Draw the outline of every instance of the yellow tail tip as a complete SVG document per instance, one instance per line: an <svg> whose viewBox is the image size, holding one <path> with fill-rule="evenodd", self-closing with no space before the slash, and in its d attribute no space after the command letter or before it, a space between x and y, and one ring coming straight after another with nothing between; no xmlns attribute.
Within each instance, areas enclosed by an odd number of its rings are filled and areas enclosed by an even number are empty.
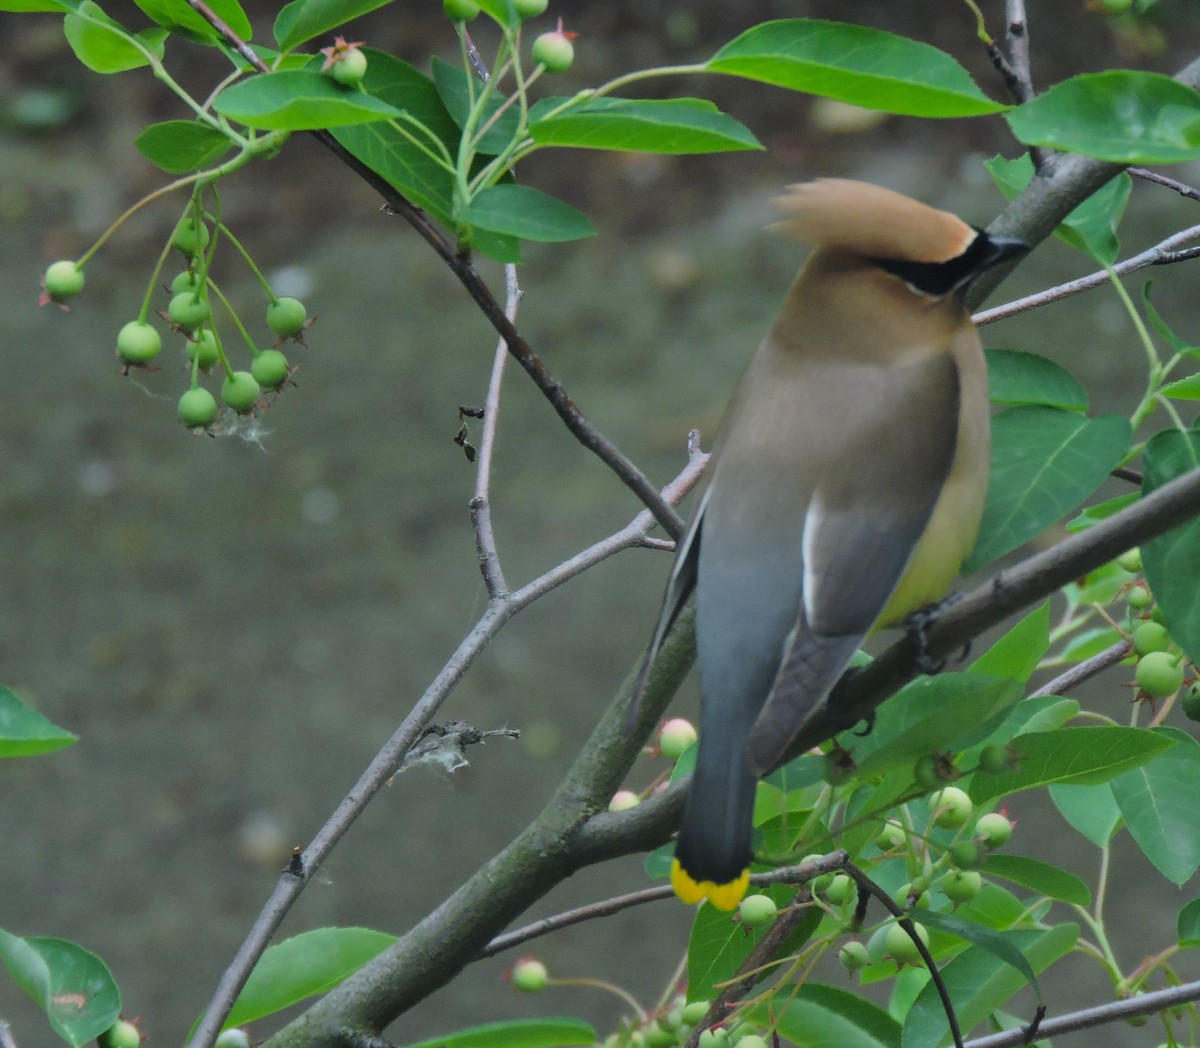
<svg viewBox="0 0 1200 1048"><path fill-rule="evenodd" d="M674 892L685 904L693 905L707 898L714 907L723 911L731 911L737 908L748 888L749 882L749 868L745 869L735 880L721 884L706 880L697 882L684 869L677 858L672 863L671 881Z"/></svg>

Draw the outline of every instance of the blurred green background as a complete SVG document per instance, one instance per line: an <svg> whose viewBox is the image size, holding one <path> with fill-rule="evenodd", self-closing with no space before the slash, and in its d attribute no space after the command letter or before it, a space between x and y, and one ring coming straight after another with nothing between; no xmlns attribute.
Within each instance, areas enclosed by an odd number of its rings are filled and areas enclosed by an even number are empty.
<svg viewBox="0 0 1200 1048"><path fill-rule="evenodd" d="M162 370L122 378L112 353L116 330L136 314L151 268L184 200L161 201L137 214L87 269L87 290L68 315L36 305L38 273L50 259L78 256L127 205L163 181L131 144L145 123L186 114L146 70L103 78L78 66L53 15L0 15L0 464L0 678L83 741L62 753L0 766L0 928L70 938L102 954L155 1044L179 1042L268 893L293 844L307 842L485 607L467 511L474 471L454 442L458 406L482 402L495 338L458 284L400 219L381 215L377 198L314 142L297 134L277 159L248 168L222 186L225 218L283 293L299 294L317 317L292 388L262 416L257 440L193 436L176 422L183 341L169 342ZM586 414L660 483L682 467L688 428L711 435L728 390L768 324L803 252L764 231L779 186L818 175L853 175L904 190L984 225L1003 205L980 160L1018 151L1001 121L859 120L853 111L732 79L654 81L654 92L707 95L756 131L767 152L690 159L545 151L521 166L521 178L588 211L600 234L592 241L527 251L519 327ZM594 569L517 617L474 667L442 712L484 728L520 727L521 742L493 741L453 776L428 765L408 771L377 799L288 919L283 935L326 924L363 925L401 934L535 815L649 636L670 557L635 550ZM552 90L577 89L641 65L698 61L749 25L772 17L829 16L902 32L952 51L994 96L1001 92L965 5L943 1L675 3L627 1L551 5L579 34L576 65ZM516 367L507 379L493 489L498 540L509 582L517 585L626 523L638 508L625 489L570 438ZM1162 1L1149 17L1116 16L1077 0L1029 4L1037 84L1121 63L1170 71L1197 52L1200 22L1194 3ZM985 344L1039 350L1072 368L1087 383L1095 410L1128 410L1143 364L1128 323L1112 294L1100 292L985 330ZM668 902L560 933L534 945L553 973L617 979L651 1005L671 978L686 942L690 912ZM607 1033L623 1007L615 998L580 988L520 999L500 978L512 956L475 965L390 1032L398 1043L508 1016L578 1013ZM1110 908L1127 966L1167 942L1188 892L1173 892L1137 858L1119 870ZM355 24L351 35L426 68L431 55L456 58L456 38L435 0L400 0ZM1196 220L1194 207L1166 190L1138 184L1123 233L1128 253ZM1071 857L1057 814L1020 810L1020 851L1049 857L1093 880L1096 855L1081 841ZM536 908L544 914L646 883L634 856L575 876ZM1057 243L1043 246L993 301L1091 272L1092 264ZM1193 263L1156 273L1156 303L1183 337L1200 341ZM226 70L219 54L176 42L167 57L180 82L203 95ZM10 980L0 977L0 1010L25 1048L52 1036ZM1053 987L1051 1012L1104 1000L1111 991L1093 966ZM232 252L223 253L216 276L261 330L262 296ZM1105 1030L1065 1044L1158 1044L1154 1026ZM1129 701L1114 674L1092 693L1113 712ZM254 1L246 7L264 41L278 7ZM133 28L145 19L125 2L106 9ZM1003 32L1003 3L982 3L994 35ZM661 768L646 762L630 781L640 788ZM499 268L482 268L500 295Z"/></svg>

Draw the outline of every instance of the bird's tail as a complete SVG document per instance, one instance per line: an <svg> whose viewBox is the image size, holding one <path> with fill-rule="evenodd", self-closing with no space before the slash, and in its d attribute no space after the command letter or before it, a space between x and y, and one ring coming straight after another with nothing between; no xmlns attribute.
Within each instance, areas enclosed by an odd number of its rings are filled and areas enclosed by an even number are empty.
<svg viewBox="0 0 1200 1048"><path fill-rule="evenodd" d="M737 907L747 889L752 845L754 799L757 779L748 769L745 753L745 738L701 732L701 746L687 799L671 875L673 888L682 901L691 905L706 898L718 909L731 910Z"/></svg>

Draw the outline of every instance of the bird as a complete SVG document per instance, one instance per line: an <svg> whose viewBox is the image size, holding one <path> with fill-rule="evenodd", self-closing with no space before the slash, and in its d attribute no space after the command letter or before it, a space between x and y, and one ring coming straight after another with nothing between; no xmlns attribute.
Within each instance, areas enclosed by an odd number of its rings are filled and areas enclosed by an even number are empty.
<svg viewBox="0 0 1200 1048"><path fill-rule="evenodd" d="M634 702L663 639L693 592L701 701L699 748L672 863L671 884L682 901L735 909L748 888L756 781L778 764L799 732L826 706L831 691L864 638L945 596L977 536L986 492L989 457L989 410L985 359L964 292L981 273L1028 250L1019 240L999 237L898 192L858 181L828 178L790 186L775 202L784 216L775 228L812 246L771 327L743 373L722 419L692 516L677 549L658 623L641 668Z"/></svg>

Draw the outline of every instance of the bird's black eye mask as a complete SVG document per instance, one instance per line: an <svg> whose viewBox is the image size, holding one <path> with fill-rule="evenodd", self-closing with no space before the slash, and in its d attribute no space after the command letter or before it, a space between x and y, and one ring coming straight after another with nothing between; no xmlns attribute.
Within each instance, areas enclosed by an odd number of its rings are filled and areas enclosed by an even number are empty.
<svg viewBox="0 0 1200 1048"><path fill-rule="evenodd" d="M944 262L933 263L878 259L874 261L880 268L902 280L918 293L938 299L966 286L988 268L1028 250L1023 242L1006 238L994 238L976 226L977 235L963 253Z"/></svg>

